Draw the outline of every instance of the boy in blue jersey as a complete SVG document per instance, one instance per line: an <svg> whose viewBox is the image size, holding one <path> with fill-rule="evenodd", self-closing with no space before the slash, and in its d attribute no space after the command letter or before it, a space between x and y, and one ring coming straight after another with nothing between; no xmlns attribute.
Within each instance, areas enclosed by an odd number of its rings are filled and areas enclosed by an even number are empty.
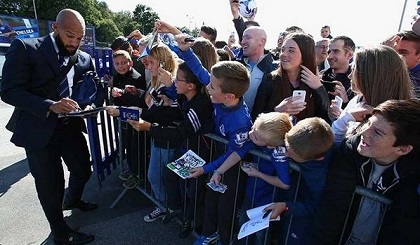
<svg viewBox="0 0 420 245"><path fill-rule="evenodd" d="M288 114L275 112L260 114L256 119L249 134L250 140L239 150L246 153L252 149L257 148L270 156L271 160L254 157L254 161L258 166L247 166L243 162L241 169L247 173L249 177L246 182L245 197L241 207L240 224L247 222L249 220L246 213L248 209L268 204L274 201L278 188L288 190L291 182L290 177L289 162L286 156L286 151L284 139L286 134L292 127ZM215 172L210 180L218 184L221 178L221 174L225 172L240 161L241 152L234 152ZM262 230L253 235L246 237L246 244L265 244L267 230Z"/></svg>
<svg viewBox="0 0 420 245"><path fill-rule="evenodd" d="M291 160L299 165L300 173L292 171L290 188L287 192L287 197L285 202L278 202L266 208L266 210L274 210L271 216L272 220L281 214L281 233L278 244L310 244L311 233L314 220L314 216L318 209L321 197L325 187L326 181L329 154L327 154L334 142L334 134L329 124L321 118L314 117L304 119L300 121L285 135L286 155Z"/></svg>
<svg viewBox="0 0 420 245"><path fill-rule="evenodd" d="M214 172L225 161L232 152L238 151L248 139L248 133L252 124L250 115L247 107L242 98L243 94L247 91L250 81L250 76L246 67L238 62L227 61L223 61L216 64L212 67L210 82L207 86L207 89L214 107L215 130L216 134L228 140L229 144L226 152L218 158L202 167L191 170L190 178ZM239 167L235 165L224 174L224 182L228 187L226 191L222 194L209 189L206 193L205 202L205 214L204 218L202 236L198 238L195 244L205 244L220 237L221 244L229 244L231 239L231 227L234 217L237 204L235 196Z"/></svg>

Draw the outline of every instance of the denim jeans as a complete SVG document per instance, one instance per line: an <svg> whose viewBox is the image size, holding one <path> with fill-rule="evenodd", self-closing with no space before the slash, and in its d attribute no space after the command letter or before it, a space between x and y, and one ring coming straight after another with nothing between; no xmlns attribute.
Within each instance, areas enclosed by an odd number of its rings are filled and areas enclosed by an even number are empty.
<svg viewBox="0 0 420 245"><path fill-rule="evenodd" d="M172 160L175 153L175 149L170 149L164 148L166 149L156 147L153 141L151 143L151 151L150 162L148 170L148 179L151 185L152 190L156 198L162 205L166 206L166 192L164 182L164 172L167 164Z"/></svg>

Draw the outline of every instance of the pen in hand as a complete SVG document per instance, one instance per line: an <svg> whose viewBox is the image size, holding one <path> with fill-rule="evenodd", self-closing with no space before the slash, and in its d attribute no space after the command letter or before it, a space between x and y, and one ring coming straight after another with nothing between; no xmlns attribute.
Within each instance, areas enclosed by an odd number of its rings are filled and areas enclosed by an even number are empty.
<svg viewBox="0 0 420 245"><path fill-rule="evenodd" d="M264 220L272 211L273 210L268 210L264 213L263 218Z"/></svg>

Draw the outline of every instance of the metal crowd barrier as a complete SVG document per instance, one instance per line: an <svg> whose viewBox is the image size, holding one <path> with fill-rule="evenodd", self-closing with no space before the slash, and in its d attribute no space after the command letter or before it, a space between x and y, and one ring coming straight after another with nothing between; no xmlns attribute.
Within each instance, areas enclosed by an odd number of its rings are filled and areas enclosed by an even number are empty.
<svg viewBox="0 0 420 245"><path fill-rule="evenodd" d="M127 152L123 149L122 136L122 125L120 121L107 115L106 112L101 112L98 117L87 118L90 146L94 171L98 174L98 178L101 182L105 180L105 173L110 174L110 172L116 168L118 162L120 165L119 170L124 170L124 165L128 159ZM166 208L166 203L160 203L154 196L147 179L147 171L150 154L148 147L151 144L147 144L150 139L146 133L141 133L132 131L138 142L138 151L145 153L142 155L138 154L137 161L139 171L138 176L142 181L135 188L148 198L160 208ZM353 195L361 195L379 202L387 206L391 204L391 201L382 195L362 186L358 186ZM198 235L200 227L195 221L204 219L200 216L199 211L204 203L199 202L195 197L194 210L193 235ZM213 150L216 142L225 144L226 151L228 141L214 134L208 134L204 136L211 140L210 149L210 161L214 159ZM299 166L291 161L290 166L291 170L299 173L298 185L294 194L295 200L297 196L301 179ZM260 151L253 150L249 153L254 156L258 157L257 164L260 159L271 160L268 155ZM236 239L239 228L237 223L232 222L231 226L231 241ZM129 189L123 189L119 196L115 200L111 207L114 208ZM186 190L184 190L182 214L186 212ZM231 213L236 217L241 204L240 202ZM238 191L240 188L236 186L235 199L239 195ZM238 175L244 174L239 167ZM198 195L198 186L196 186L196 198ZM267 234L265 244L270 244L271 241L267 241ZM245 242L242 244L248 244L244 238ZM196 152L199 156L201 152ZM177 223L182 223L179 219ZM288 227L291 227L289 222Z"/></svg>

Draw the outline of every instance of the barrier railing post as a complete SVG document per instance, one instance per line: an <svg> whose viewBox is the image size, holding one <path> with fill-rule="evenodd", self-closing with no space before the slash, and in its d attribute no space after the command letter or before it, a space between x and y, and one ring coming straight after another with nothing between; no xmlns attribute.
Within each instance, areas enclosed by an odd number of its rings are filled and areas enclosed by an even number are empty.
<svg viewBox="0 0 420 245"><path fill-rule="evenodd" d="M97 174L99 184L101 187L101 181L103 181L105 177L103 169L101 153L100 146L99 136L97 124L97 117L90 116L86 118L86 122L88 134L91 155L93 168L94 170Z"/></svg>

